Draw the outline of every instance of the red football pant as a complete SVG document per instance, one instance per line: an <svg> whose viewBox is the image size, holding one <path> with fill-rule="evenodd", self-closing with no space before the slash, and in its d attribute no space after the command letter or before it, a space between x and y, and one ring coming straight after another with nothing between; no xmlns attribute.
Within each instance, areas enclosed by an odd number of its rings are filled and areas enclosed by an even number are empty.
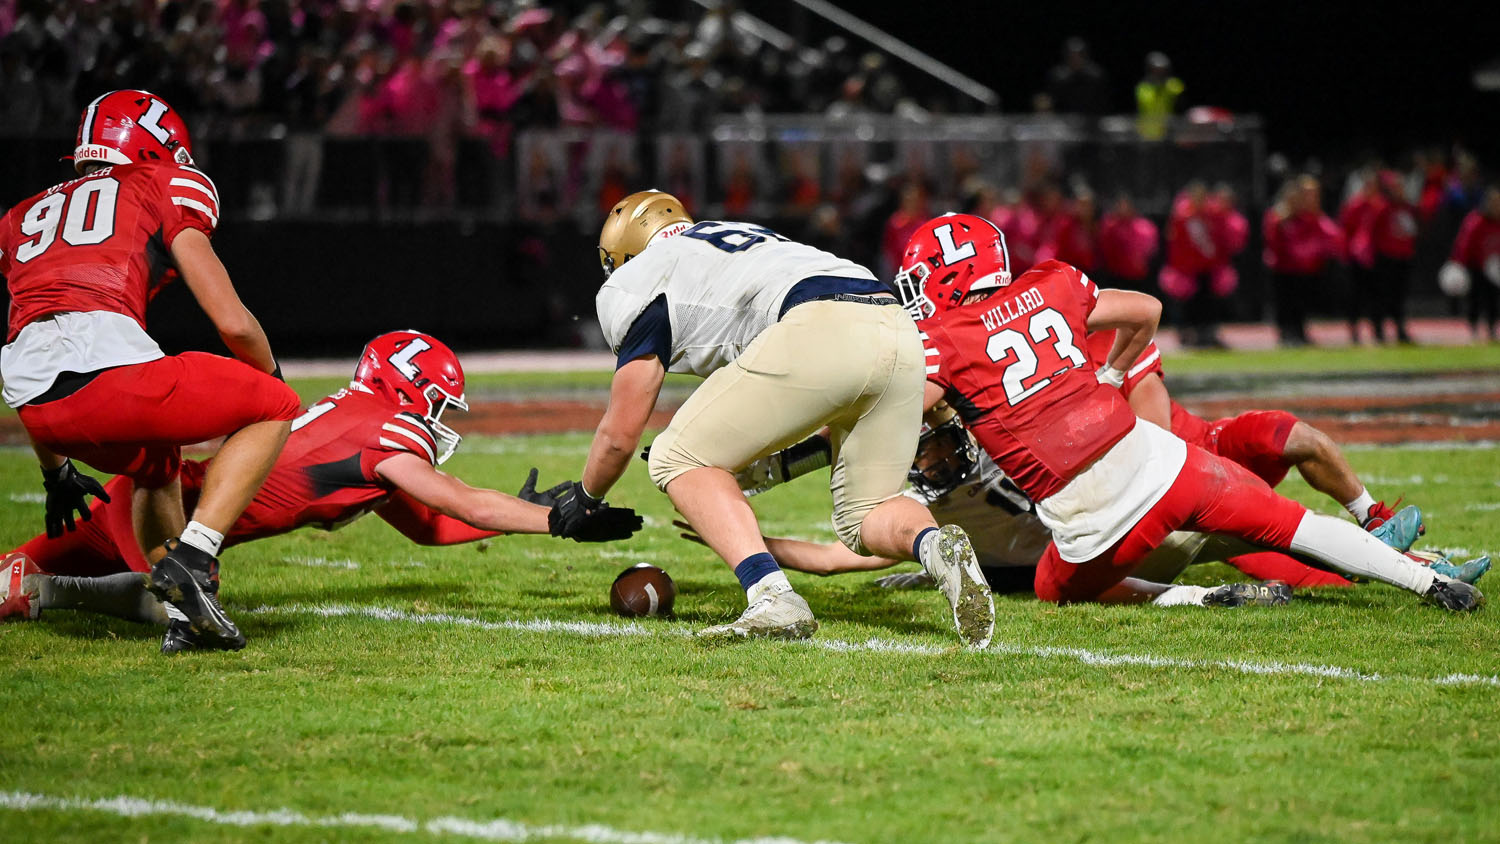
<svg viewBox="0 0 1500 844"><path fill-rule="evenodd" d="M1212 444L1211 451L1248 469L1273 488L1285 478L1293 464L1284 457L1285 446L1293 427L1298 420L1293 414L1275 410L1256 410L1216 421L1211 427L1208 437Z"/></svg>
<svg viewBox="0 0 1500 844"><path fill-rule="evenodd" d="M1332 586L1337 587L1348 587L1354 585L1351 581L1337 574L1308 566L1294 558L1278 552L1267 551L1234 556L1226 561L1247 576L1257 580L1278 580L1296 588Z"/></svg>
<svg viewBox="0 0 1500 844"><path fill-rule="evenodd" d="M1168 491L1122 539L1102 555L1080 564L1063 561L1054 543L1050 543L1038 565L1034 588L1038 599L1054 602L1090 601L1125 578L1176 529L1231 535L1260 546L1287 549L1306 512L1304 506L1276 494L1265 482L1240 465L1211 454L1189 443L1185 465Z"/></svg>
<svg viewBox="0 0 1500 844"><path fill-rule="evenodd" d="M93 577L130 571L148 572L150 568L136 540L132 522L131 504L133 485L129 478L120 476L104 485L111 502L93 498L90 509L90 521L78 521L76 530L67 531L55 539L40 534L15 550L26 554L45 574Z"/></svg>
<svg viewBox="0 0 1500 844"><path fill-rule="evenodd" d="M18 414L33 440L58 454L80 460L101 472L129 476L141 487L155 490L173 481L181 467L180 447L227 436L260 421L292 421L300 412L300 402L294 391L281 381L236 360L200 352L190 352L145 363L105 370L73 395L51 402L20 407Z"/></svg>

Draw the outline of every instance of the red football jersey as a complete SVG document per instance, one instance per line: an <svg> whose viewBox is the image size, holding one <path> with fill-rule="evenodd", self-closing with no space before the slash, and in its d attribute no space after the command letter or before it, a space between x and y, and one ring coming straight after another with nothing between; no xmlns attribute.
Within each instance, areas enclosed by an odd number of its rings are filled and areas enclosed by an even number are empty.
<svg viewBox="0 0 1500 844"><path fill-rule="evenodd" d="M106 311L130 316L145 329L145 305L174 270L169 250L178 233L190 227L211 235L219 218L219 198L212 182L200 170L184 165L151 162L103 168L91 175L59 184L13 207L0 221L0 275L6 279L12 296L6 342L13 341L23 326L52 313Z"/></svg>
<svg viewBox="0 0 1500 844"><path fill-rule="evenodd" d="M1060 261L1045 261L984 300L944 312L920 323L928 361L927 378L945 389L947 398L991 457L1035 502L1051 496L1133 429L1135 417L1120 390L1098 383L1084 351L1087 318L1094 309L1099 291L1083 272Z"/></svg>
<svg viewBox="0 0 1500 844"><path fill-rule="evenodd" d="M227 537L233 544L274 535L309 525L329 531L383 505L394 488L375 473L376 465L395 455L411 452L436 465L437 443L433 433L418 415L397 411L386 399L348 387L310 406L293 424L293 431L265 483ZM202 487L197 476L206 470L207 463L192 468L185 464L183 484L187 509L194 507L187 492Z"/></svg>

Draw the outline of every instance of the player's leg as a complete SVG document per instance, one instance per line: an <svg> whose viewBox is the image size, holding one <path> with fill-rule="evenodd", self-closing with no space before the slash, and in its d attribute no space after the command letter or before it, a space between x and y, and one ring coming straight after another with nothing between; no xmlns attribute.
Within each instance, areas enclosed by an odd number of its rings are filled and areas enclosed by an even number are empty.
<svg viewBox="0 0 1500 844"><path fill-rule="evenodd" d="M1305 555L1341 573L1373 579L1409 590L1449 609L1474 609L1483 598L1476 589L1436 574L1432 569L1422 566L1349 522L1309 512L1297 503L1276 494L1263 481L1239 465L1189 445L1188 459L1175 487L1193 490L1194 510L1184 526L1197 530L1233 535L1257 545Z"/></svg>
<svg viewBox="0 0 1500 844"><path fill-rule="evenodd" d="M867 382L861 398L830 424L833 464L830 487L833 498L833 523L841 541L853 552L900 560L917 560L932 576L949 603L955 629L968 644L984 648L994 632L993 599L966 533L955 524L940 528L927 507L901 494L915 453L920 428L925 371L925 355L909 316L899 308L885 306L861 313L873 335L871 348L881 349L882 360L875 377Z"/></svg>
<svg viewBox="0 0 1500 844"><path fill-rule="evenodd" d="M1295 420L1284 440L1281 452L1285 459L1295 465L1309 486L1327 495L1344 506L1361 526L1370 531L1385 543L1401 551L1407 551L1425 530L1420 509L1411 505L1394 511L1383 502L1375 500L1360 480L1339 447L1326 434L1300 420Z"/></svg>
<svg viewBox="0 0 1500 844"><path fill-rule="evenodd" d="M733 569L747 595L747 612L734 622L702 631L709 636L809 636L817 627L810 610L793 589L765 545L753 513L731 473L756 459L801 440L856 400L868 376L867 352L845 347L814 352L816 332L793 316L820 303L808 303L790 311L787 318L763 331L734 362L711 374L678 410L668 428L652 443L649 460L650 475L707 545ZM836 344L844 333L823 331Z"/></svg>
<svg viewBox="0 0 1500 844"><path fill-rule="evenodd" d="M1276 487L1294 465L1309 485L1343 505L1359 523L1387 544L1402 551L1408 550L1424 530L1420 510L1412 505L1395 512L1369 494L1337 445L1322 432L1284 411L1251 411L1215 423L1217 454L1248 469L1272 487Z"/></svg>

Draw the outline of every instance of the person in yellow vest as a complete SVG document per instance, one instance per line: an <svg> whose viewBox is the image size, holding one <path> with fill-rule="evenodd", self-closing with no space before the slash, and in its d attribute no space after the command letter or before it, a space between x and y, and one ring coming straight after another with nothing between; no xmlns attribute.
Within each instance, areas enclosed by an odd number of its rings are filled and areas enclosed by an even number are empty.
<svg viewBox="0 0 1500 844"><path fill-rule="evenodd" d="M1178 99L1185 87L1183 81L1171 74L1171 62L1164 53L1156 51L1147 55L1145 77L1136 85L1136 96L1138 108L1138 129L1142 138L1148 140L1160 140L1165 137L1169 119L1173 113Z"/></svg>

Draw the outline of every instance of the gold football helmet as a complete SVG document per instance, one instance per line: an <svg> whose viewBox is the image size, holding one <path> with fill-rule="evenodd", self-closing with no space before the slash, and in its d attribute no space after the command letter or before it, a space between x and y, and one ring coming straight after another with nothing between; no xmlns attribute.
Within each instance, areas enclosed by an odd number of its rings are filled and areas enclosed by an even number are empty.
<svg viewBox="0 0 1500 844"><path fill-rule="evenodd" d="M684 210L681 202L675 196L656 190L647 190L631 194L614 206L608 214L601 233L598 249L601 265L607 277L616 269L641 252L658 233L672 225L679 224L684 228L694 222Z"/></svg>

